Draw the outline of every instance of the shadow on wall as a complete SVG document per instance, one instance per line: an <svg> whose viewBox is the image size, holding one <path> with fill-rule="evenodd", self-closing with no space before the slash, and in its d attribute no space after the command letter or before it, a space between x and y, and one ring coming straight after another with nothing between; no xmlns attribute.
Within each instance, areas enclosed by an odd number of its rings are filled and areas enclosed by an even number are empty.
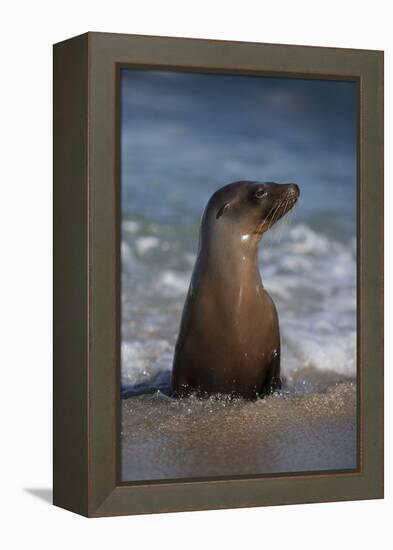
<svg viewBox="0 0 393 550"><path fill-rule="evenodd" d="M27 493L32 495L37 498L49 504L53 504L53 490L49 488L24 488L23 490Z"/></svg>

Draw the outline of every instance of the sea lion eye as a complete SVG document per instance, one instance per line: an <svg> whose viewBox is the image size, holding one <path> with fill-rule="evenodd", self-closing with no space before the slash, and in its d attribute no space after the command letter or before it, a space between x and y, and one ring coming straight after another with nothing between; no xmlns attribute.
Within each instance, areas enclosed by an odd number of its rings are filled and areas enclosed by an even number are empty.
<svg viewBox="0 0 393 550"><path fill-rule="evenodd" d="M264 190L266 189L261 188L256 191L255 196L256 198L261 199L268 195L268 193Z"/></svg>

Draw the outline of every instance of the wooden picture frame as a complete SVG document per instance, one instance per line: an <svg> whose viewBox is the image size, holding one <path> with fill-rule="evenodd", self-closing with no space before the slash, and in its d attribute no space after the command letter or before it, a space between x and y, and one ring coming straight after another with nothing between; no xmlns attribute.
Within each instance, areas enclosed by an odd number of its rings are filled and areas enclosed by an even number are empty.
<svg viewBox="0 0 393 550"><path fill-rule="evenodd" d="M89 517L363 499L383 498L383 52L374 51L279 45L98 33L88 33L54 45L54 481L54 504ZM120 292L119 214L120 210L118 134L118 74L121 66L157 67L220 73L278 75L311 78L357 80L359 93L357 273L358 335L358 440L359 466L357 470L257 476L250 478L173 480L146 482L120 483L118 475Z"/></svg>

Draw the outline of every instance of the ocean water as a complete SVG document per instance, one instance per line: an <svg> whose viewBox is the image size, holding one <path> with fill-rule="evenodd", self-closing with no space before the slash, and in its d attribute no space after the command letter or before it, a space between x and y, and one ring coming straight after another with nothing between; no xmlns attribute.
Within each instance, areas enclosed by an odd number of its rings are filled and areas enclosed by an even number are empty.
<svg viewBox="0 0 393 550"><path fill-rule="evenodd" d="M220 463L193 469L169 459L171 455L168 437L177 433L187 411L191 411L193 425L181 435L185 439L206 422L206 406L216 420L215 441L222 436L222 428L238 419L237 433L247 433L250 416L255 412L252 439L263 422L263 410L248 403L217 405L215 399L203 405L191 397L181 406L168 397L173 354L183 306L196 256L200 217L211 194L222 185L242 179L297 183L301 190L300 200L292 213L263 239L260 246L260 269L264 285L277 306L280 323L284 389L271 403L278 416L286 409L276 404L281 399L304 399L304 410L312 408L313 396L325 396L329 405L337 398L337 411L346 392L337 390L341 385L348 389L353 407L346 417L350 427L350 450L338 449L343 433L333 441L337 448L321 454L332 457L327 462L316 458L314 468L354 467L356 461L354 388L356 383L356 88L353 82L309 81L298 79L241 77L126 70L122 77L122 230L121 234L122 292L121 395L125 398L122 419L124 479L155 479L163 476L178 477L187 472L203 477L206 469L214 473L220 469ZM135 461L154 439L155 449L149 468L139 471ZM240 467L241 458L233 449L234 463L222 468L231 475L239 470L248 472L258 465ZM202 441L190 443L194 455L207 445ZM165 448L172 468L161 470L157 462L165 461ZM305 460L304 465L298 463L294 469L313 469L312 460ZM278 471L279 462L268 471Z"/></svg>

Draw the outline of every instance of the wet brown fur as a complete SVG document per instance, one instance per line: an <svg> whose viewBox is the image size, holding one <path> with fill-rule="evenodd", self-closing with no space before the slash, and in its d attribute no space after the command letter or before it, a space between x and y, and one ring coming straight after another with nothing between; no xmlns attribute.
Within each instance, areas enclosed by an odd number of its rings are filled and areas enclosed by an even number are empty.
<svg viewBox="0 0 393 550"><path fill-rule="evenodd" d="M280 365L280 338L278 314L272 299L263 287L258 264L258 245L265 232L293 207L299 195L299 188L294 184L284 184L249 182L236 182L220 189L210 198L202 219L198 254L184 308L173 362L172 383L174 393L180 397L194 391L200 395L207 395L219 393L254 398L281 388Z"/></svg>

